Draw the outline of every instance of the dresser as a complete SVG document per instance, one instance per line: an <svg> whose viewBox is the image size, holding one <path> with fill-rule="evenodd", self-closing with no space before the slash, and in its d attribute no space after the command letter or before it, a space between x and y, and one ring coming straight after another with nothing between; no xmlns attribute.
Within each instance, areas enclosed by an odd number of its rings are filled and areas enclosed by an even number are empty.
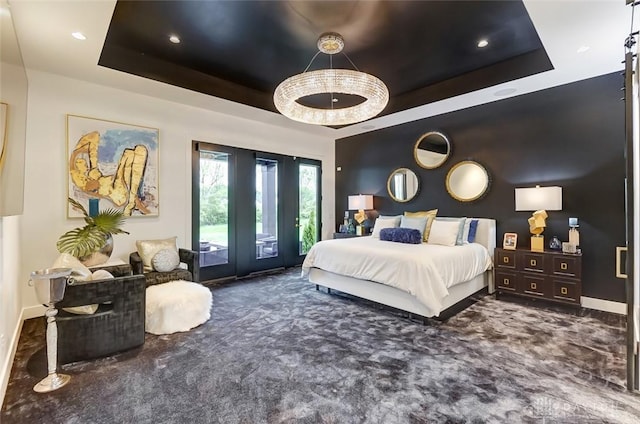
<svg viewBox="0 0 640 424"><path fill-rule="evenodd" d="M580 306L582 280L581 282L581 254L566 254L554 251L536 252L521 249L511 250L495 248L495 284L497 293L505 293L532 298L537 298L560 303Z"/></svg>

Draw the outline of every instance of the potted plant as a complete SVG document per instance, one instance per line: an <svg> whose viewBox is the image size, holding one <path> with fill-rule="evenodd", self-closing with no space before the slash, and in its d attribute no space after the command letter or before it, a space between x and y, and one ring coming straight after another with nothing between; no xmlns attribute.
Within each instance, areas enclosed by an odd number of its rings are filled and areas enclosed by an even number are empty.
<svg viewBox="0 0 640 424"><path fill-rule="evenodd" d="M58 252L71 254L76 257L87 266L91 266L105 263L109 258L113 249L113 240L112 235L124 233L130 234L120 228L124 223L125 217L122 211L110 208L90 216L82 205L72 198L67 198L73 208L83 213L86 226L75 228L63 234L59 239L57 243Z"/></svg>

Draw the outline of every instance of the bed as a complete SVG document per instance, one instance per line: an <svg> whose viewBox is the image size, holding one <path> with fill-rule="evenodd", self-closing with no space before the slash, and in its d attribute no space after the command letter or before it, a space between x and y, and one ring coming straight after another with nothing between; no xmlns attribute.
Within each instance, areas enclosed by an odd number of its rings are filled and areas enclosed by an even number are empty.
<svg viewBox="0 0 640 424"><path fill-rule="evenodd" d="M424 317L438 317L443 311L452 309L485 288L493 293L493 255L496 243L496 232L495 219L473 218L478 220L475 242L466 245L449 247L429 244L406 244L384 241L371 237L359 237L321 241L311 248L302 266L302 275L314 284L366 299Z"/></svg>

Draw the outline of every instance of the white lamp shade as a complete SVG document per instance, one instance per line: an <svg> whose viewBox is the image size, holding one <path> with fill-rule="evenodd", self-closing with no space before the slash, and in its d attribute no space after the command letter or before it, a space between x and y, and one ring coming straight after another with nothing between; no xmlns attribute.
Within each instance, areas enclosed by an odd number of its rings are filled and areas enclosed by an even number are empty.
<svg viewBox="0 0 640 424"><path fill-rule="evenodd" d="M348 198L348 210L369 210L373 209L373 195L349 195Z"/></svg>
<svg viewBox="0 0 640 424"><path fill-rule="evenodd" d="M562 210L562 188L558 186L550 186L548 187L516 188L515 191L515 210L518 211L555 210Z"/></svg>

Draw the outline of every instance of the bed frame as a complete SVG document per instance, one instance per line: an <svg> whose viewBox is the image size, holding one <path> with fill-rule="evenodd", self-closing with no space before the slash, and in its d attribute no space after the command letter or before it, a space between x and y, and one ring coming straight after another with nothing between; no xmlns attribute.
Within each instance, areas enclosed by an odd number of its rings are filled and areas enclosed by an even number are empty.
<svg viewBox="0 0 640 424"><path fill-rule="evenodd" d="M327 287L329 294L332 289L382 304L424 317L433 316L417 298L406 292L390 286L367 280L363 280L345 276L322 270L318 268L310 268L307 280L317 286ZM487 287L490 294L494 292L493 268L466 282L460 283L448 289L449 293L443 300L443 308L437 315L446 310L454 309L473 295ZM496 246L496 223L494 219L480 218L473 218L479 220L475 241L487 247L493 259L494 250Z"/></svg>

